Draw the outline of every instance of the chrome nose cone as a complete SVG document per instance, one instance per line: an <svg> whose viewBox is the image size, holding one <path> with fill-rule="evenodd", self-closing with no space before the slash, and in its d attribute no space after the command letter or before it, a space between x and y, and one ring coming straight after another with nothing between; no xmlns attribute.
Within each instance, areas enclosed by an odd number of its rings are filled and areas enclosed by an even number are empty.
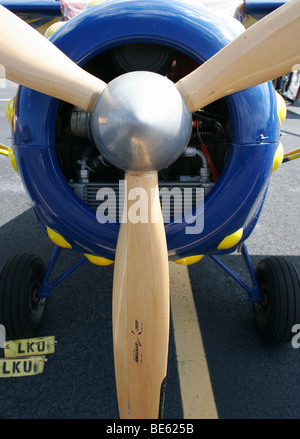
<svg viewBox="0 0 300 439"><path fill-rule="evenodd" d="M127 73L116 78L108 84L99 97L91 117L91 127L93 138L100 152L107 161L120 169L134 171L160 170L168 166L182 154L190 139L192 127L192 117L181 95L173 83L166 78L155 73L139 71Z"/></svg>

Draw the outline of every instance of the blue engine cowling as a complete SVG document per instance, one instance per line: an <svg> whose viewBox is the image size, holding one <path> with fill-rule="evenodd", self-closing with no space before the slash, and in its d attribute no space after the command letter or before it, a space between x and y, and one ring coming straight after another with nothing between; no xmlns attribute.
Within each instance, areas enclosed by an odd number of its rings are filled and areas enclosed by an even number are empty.
<svg viewBox="0 0 300 439"><path fill-rule="evenodd" d="M229 153L221 176L207 196L199 214L204 216L204 230L198 234L186 234L186 227L191 225L184 222L166 224L166 234L170 259L180 259L188 256L225 252L217 249L222 240L238 230L243 229L242 242L250 235L258 219L272 171L274 157L279 143L279 125L276 96L272 83L266 83L225 98L230 118L231 142ZM113 2L106 2L83 12L62 26L52 37L52 41L74 61L82 67L105 51L125 44L140 43L153 43L169 47L184 54L201 63L212 56L241 32L239 23L223 21L212 14L181 1L141 1L124 0ZM13 123L13 144L19 172L32 202L35 213L44 228L48 227L64 237L74 250L114 260L119 227L118 223L99 224L95 211L79 198L71 188L62 171L55 148L55 137L56 117L61 101L20 86L16 99ZM235 250L234 246L226 252Z"/></svg>

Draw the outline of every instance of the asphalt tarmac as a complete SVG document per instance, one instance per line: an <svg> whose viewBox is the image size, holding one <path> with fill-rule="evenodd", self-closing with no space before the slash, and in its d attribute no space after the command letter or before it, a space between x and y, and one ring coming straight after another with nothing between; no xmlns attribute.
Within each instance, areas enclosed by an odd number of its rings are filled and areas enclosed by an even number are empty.
<svg viewBox="0 0 300 439"><path fill-rule="evenodd" d="M101 268L86 263L76 271L54 290L52 298L48 300L46 318L40 335L54 335L57 341L56 352L49 356L43 373L32 377L0 379L0 419L118 419L118 411L114 375L112 340L111 301L113 267ZM252 307L242 289L208 258L204 257L202 261L188 268L189 279L203 344L216 408L219 419L300 419L300 349L293 348L291 344L267 348L258 338L252 316ZM254 266L267 255L283 255L290 259L300 271L300 183L299 160L281 166L272 178L264 208L256 228L246 243ZM6 157L0 156L0 269L9 257L17 253L34 252L48 262L54 247L37 222L31 209L29 201L18 176L11 167ZM185 411L178 355L180 347L176 345L175 334L176 323L171 308L170 346L165 401L164 419L183 420ZM300 126L300 104L288 105L288 116L282 127L283 134L282 141L286 151L299 148ZM10 146L10 130L5 115L8 99L14 95L15 86L8 82L2 83L0 90L0 142ZM232 269L246 279L248 275L241 256L236 253L222 258ZM78 255L65 249L54 274L60 274L79 259ZM174 269L172 281L174 288L180 285L180 274ZM185 342L193 347L194 339L187 334Z"/></svg>

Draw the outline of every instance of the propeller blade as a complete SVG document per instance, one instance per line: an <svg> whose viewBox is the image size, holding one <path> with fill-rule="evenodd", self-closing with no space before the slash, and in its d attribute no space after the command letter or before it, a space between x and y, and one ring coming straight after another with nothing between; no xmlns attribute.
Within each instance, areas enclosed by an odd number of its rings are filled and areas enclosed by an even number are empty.
<svg viewBox="0 0 300 439"><path fill-rule="evenodd" d="M197 69L182 79L178 81L176 85L185 100L190 111L196 111L217 100L228 95L281 76L295 69L295 65L300 64L300 0L291 0L262 19L240 35Z"/></svg>
<svg viewBox="0 0 300 439"><path fill-rule="evenodd" d="M125 198L128 204L120 228L115 261L113 296L113 336L115 371L120 417L124 419L157 419L161 414L167 365L169 334L169 277L168 256L166 238L158 192L158 179L156 171L138 172L127 171L125 175ZM141 222L136 222L133 216L135 207L133 201L128 201L136 193L140 198L140 208L145 214Z"/></svg>
<svg viewBox="0 0 300 439"><path fill-rule="evenodd" d="M57 47L18 17L4 7L0 5L0 63L5 67L5 77L9 80L65 101L81 108L87 111L91 111L97 98L106 85L103 81L91 75L79 67L62 52Z"/></svg>

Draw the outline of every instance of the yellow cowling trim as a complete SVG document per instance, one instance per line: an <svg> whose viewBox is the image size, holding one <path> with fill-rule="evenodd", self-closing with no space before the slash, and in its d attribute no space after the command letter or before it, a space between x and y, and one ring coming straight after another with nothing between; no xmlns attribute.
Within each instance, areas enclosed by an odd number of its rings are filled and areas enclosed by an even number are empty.
<svg viewBox="0 0 300 439"><path fill-rule="evenodd" d="M13 117L14 108L14 104L15 98L14 96L13 98L11 98L7 106L6 111L6 116L9 123L11 125Z"/></svg>
<svg viewBox="0 0 300 439"><path fill-rule="evenodd" d="M48 27L44 34L45 38L49 39L52 34L53 34L61 27L66 23L62 21L58 21L56 22L55 22Z"/></svg>
<svg viewBox="0 0 300 439"><path fill-rule="evenodd" d="M277 113L279 120L279 121L281 125L286 118L287 114L287 109L285 101L283 97L276 91L277 101Z"/></svg>
<svg viewBox="0 0 300 439"><path fill-rule="evenodd" d="M274 157L273 164L273 168L272 170L273 172L277 170L282 163L283 162L284 154L284 149L282 143L280 142L277 149L275 154Z"/></svg>
<svg viewBox="0 0 300 439"><path fill-rule="evenodd" d="M0 144L0 154L5 156L8 157L9 157L10 162L13 168L17 173L18 171L16 161L13 151L12 147L5 146Z"/></svg>
<svg viewBox="0 0 300 439"><path fill-rule="evenodd" d="M223 239L223 240L219 245L217 248L220 250L224 250L232 248L237 245L240 241L243 235L243 227L232 234Z"/></svg>
<svg viewBox="0 0 300 439"><path fill-rule="evenodd" d="M99 266L106 266L110 265L114 263L114 261L109 260L105 258L97 256L86 254L85 253L86 258L92 263Z"/></svg>
<svg viewBox="0 0 300 439"><path fill-rule="evenodd" d="M62 236L47 226L47 233L51 241L56 245L63 248L67 248L71 249L72 247Z"/></svg>
<svg viewBox="0 0 300 439"><path fill-rule="evenodd" d="M87 4L86 9L88 9L89 8L105 2L107 0L92 0Z"/></svg>
<svg viewBox="0 0 300 439"><path fill-rule="evenodd" d="M196 263L202 259L204 255L195 255L197 256L192 256L184 258L177 260L173 261L176 263L182 265L190 265Z"/></svg>

